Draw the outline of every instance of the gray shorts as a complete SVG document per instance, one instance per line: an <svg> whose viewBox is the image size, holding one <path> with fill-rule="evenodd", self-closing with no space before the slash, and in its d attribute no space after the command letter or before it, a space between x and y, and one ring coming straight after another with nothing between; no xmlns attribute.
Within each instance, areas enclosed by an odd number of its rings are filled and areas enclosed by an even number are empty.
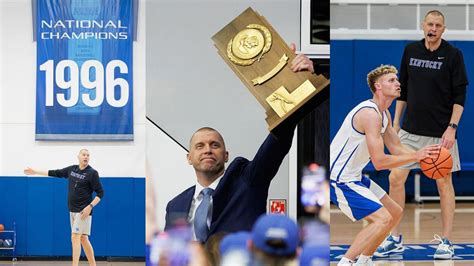
<svg viewBox="0 0 474 266"><path fill-rule="evenodd" d="M441 144L441 138L430 137L417 135L416 134L412 134L402 129L400 129L398 136L399 136L402 144L407 147L413 150L418 150L428 145L435 144ZM461 170L459 154L457 140L456 140L453 146L450 150L451 155L453 160L453 165L452 172L460 171ZM420 167L419 163L413 163L398 167L401 169L419 169Z"/></svg>
<svg viewBox="0 0 474 266"><path fill-rule="evenodd" d="M81 217L81 213L70 212L70 219L71 231L73 234L77 234L90 235L91 227L92 216L90 214L86 219L82 220Z"/></svg>

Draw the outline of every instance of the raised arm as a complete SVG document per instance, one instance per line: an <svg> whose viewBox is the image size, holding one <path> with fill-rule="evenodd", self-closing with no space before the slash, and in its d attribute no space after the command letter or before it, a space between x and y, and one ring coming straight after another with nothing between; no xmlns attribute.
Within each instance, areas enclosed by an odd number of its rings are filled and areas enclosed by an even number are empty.
<svg viewBox="0 0 474 266"><path fill-rule="evenodd" d="M242 176L248 178L247 182L251 184L269 184L276 174L283 160L288 153L291 146L294 132L296 125L294 122L278 127L278 132L271 132L274 134L269 134L258 150L252 161L247 165L243 171L247 173ZM288 120L283 123L289 122Z"/></svg>

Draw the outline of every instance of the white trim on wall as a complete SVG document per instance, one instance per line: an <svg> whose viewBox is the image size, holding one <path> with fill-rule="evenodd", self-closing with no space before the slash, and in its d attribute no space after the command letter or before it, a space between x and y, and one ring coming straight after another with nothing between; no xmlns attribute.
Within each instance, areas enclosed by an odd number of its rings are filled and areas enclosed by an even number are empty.
<svg viewBox="0 0 474 266"><path fill-rule="evenodd" d="M350 29L331 29L331 40L355 40L359 39L368 40L418 40L423 38L423 34L421 30L401 30L397 29L379 30L368 30L360 29L356 30ZM452 30L446 29L445 33L443 34L443 38L452 41L457 40L470 41L474 40L474 31L470 31Z"/></svg>
<svg viewBox="0 0 474 266"><path fill-rule="evenodd" d="M439 6L441 11L444 7L451 6L464 6L464 14L458 14L465 16L465 24L463 29L450 30L448 25L442 37L451 40L461 40L470 41L474 40L474 29L469 28L470 9L474 4L474 0L440 0L436 1L430 0L419 0L415 1L409 0L359 0L331 0L331 6L359 5L366 5L367 13L367 27L360 29L349 29L350 25L344 25L348 27L331 28L330 40L350 40L354 39L375 40L417 40L423 38L423 33L420 24L425 14L422 14L421 7L424 5L432 5ZM372 5L380 5L380 4L396 6L401 5L416 7L416 22L412 25L412 29L400 29L396 28L380 29L371 29Z"/></svg>

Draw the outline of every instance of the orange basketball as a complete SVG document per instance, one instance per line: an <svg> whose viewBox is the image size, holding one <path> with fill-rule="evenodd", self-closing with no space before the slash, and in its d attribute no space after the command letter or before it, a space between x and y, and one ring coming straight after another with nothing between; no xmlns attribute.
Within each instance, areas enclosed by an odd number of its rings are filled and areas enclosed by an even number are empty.
<svg viewBox="0 0 474 266"><path fill-rule="evenodd" d="M0 232L3 232L4 230L5 229L3 224L0 224Z"/></svg>
<svg viewBox="0 0 474 266"><path fill-rule="evenodd" d="M436 159L427 158L421 161L420 162L420 167L424 174L428 177L434 179L444 178L451 172L453 163L451 155L448 149L441 147L440 151Z"/></svg>

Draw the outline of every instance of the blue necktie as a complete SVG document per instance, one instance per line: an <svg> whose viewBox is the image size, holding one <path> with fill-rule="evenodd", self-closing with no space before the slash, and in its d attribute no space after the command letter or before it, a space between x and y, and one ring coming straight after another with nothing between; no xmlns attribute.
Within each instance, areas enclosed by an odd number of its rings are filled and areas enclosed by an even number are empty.
<svg viewBox="0 0 474 266"><path fill-rule="evenodd" d="M194 219L194 229L197 240L201 242L205 241L209 232L209 229L207 224L207 220L210 207L211 203L211 195L214 190L211 188L205 188L199 193L203 195L203 198L201 202L196 211Z"/></svg>

